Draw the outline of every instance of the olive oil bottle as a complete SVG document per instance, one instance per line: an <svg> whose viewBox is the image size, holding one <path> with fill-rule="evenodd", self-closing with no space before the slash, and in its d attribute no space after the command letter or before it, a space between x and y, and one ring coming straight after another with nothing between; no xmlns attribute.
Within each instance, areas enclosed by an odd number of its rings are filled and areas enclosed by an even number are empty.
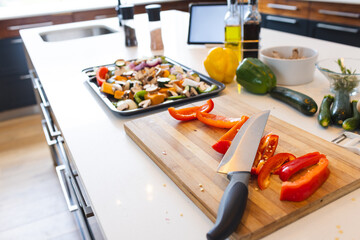
<svg viewBox="0 0 360 240"><path fill-rule="evenodd" d="M225 21L225 47L231 49L235 52L240 62L242 58L241 55L241 19L240 12L238 7L237 0L227 0L228 5L228 9L226 13L224 21Z"/></svg>

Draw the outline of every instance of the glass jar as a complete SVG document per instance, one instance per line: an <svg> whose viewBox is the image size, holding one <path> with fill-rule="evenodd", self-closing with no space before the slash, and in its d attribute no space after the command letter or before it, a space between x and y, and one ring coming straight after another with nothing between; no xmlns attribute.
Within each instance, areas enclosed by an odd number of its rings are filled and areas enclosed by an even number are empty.
<svg viewBox="0 0 360 240"><path fill-rule="evenodd" d="M128 47L133 46L137 46L137 41L135 29L134 14L134 6L132 5L121 5L120 8L122 20L122 24L124 29L125 35L125 45Z"/></svg>
<svg viewBox="0 0 360 240"><path fill-rule="evenodd" d="M163 45L161 27L160 15L161 5L157 4L150 4L152 5L147 5L145 8L148 15L149 22L150 38L151 43L150 44L151 50L163 50L164 46Z"/></svg>

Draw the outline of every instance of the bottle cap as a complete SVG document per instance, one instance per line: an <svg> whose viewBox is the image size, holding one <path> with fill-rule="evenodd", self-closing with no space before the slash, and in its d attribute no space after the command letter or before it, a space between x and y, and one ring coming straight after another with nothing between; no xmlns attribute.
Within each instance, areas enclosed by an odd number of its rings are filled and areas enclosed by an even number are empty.
<svg viewBox="0 0 360 240"><path fill-rule="evenodd" d="M148 15L149 22L150 21L160 21L160 15L161 5L159 4L150 4L152 5L147 5L145 8Z"/></svg>
<svg viewBox="0 0 360 240"><path fill-rule="evenodd" d="M133 19L134 17L134 5L121 5L120 8L120 10L122 17L123 20Z"/></svg>

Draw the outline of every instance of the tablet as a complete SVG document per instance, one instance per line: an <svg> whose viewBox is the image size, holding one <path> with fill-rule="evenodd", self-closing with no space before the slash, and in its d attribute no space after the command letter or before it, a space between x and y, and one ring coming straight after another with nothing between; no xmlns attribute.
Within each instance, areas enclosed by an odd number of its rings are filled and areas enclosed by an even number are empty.
<svg viewBox="0 0 360 240"><path fill-rule="evenodd" d="M224 26L225 28L224 20L225 14L227 10L227 5L224 3L208 3L203 4L199 3L200 4L190 4L190 17L188 35L188 44L222 44L224 41Z"/></svg>

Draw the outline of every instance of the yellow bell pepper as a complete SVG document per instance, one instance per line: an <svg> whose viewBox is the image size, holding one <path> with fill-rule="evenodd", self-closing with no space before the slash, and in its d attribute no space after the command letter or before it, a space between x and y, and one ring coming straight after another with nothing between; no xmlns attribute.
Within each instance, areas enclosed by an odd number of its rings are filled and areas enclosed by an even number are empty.
<svg viewBox="0 0 360 240"><path fill-rule="evenodd" d="M228 48L215 47L210 50L207 57L204 62L204 66L206 70L210 77L220 82L227 83L231 83L234 79L239 62L237 57L233 50Z"/></svg>

